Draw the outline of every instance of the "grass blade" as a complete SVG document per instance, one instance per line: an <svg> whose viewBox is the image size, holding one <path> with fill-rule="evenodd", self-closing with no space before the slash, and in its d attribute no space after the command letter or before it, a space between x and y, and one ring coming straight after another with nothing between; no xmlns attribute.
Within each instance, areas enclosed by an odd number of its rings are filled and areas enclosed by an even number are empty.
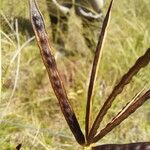
<svg viewBox="0 0 150 150"><path fill-rule="evenodd" d="M90 136L90 138L94 137L96 133L98 128L99 128L100 124L108 110L111 106L113 102L117 95L121 93L122 92L124 87L130 82L133 77L134 76L138 73L140 69L146 66L150 61L150 48L148 48L144 55L139 58L135 63L129 70L126 74L124 74L120 81L114 88L112 92L106 100L98 114L96 118L96 120L95 120L93 125L89 136Z"/></svg>
<svg viewBox="0 0 150 150"><path fill-rule="evenodd" d="M102 49L104 42L106 33L110 18L112 5L113 1L113 0L110 3L109 7L103 22L102 27L101 33L100 33L97 46L96 45L96 50L94 59L91 73L89 85L88 90L87 100L86 111L86 116L85 120L86 120L85 130L86 134L86 138L88 139L89 129L90 131L91 125L90 120L92 120L91 116L92 116L91 112L92 108L92 96L94 84L97 74L98 67L100 62L102 53Z"/></svg>
<svg viewBox="0 0 150 150"><path fill-rule="evenodd" d="M59 74L54 56L52 54L52 49L49 44L48 39L47 33L45 29L45 26L43 18L38 8L35 0L30 0L30 9L31 21L32 25L37 41L38 45L40 49L41 55L45 66L47 70L52 87L59 102L61 109L68 124L77 141L80 145L84 145L85 143L84 135L83 134L80 127L74 112L69 102L64 86L60 77Z"/></svg>
<svg viewBox="0 0 150 150"><path fill-rule="evenodd" d="M120 111L112 120L112 121L107 124L105 128L100 131L92 140L92 144L93 142L97 142L100 139L102 138L117 126L123 121L127 118L133 113L148 100L150 100L150 91L149 89L146 93L139 97L132 98L134 99L124 107L123 110Z"/></svg>

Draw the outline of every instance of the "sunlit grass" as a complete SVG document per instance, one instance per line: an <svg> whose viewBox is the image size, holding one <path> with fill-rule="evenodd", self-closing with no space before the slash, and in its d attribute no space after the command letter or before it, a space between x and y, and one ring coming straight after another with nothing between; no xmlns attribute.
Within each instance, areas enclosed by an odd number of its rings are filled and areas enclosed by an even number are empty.
<svg viewBox="0 0 150 150"><path fill-rule="evenodd" d="M19 143L23 143L23 149L37 149L41 150L56 149L75 150L80 148L76 143L67 125L61 112L55 96L51 88L46 71L43 65L36 42L34 41L34 37L27 38L24 32L20 30L20 23L17 19L17 12L21 12L22 8L28 15L28 5L25 5L24 2L19 2L22 3L22 7L15 7L16 4L8 5L7 9L3 9L1 16L3 22L2 27L0 32L1 36L2 64L2 92L0 104L0 149L13 149ZM150 40L150 22L149 18L150 12L149 8L150 4L150 0L143 0L139 1L133 0L122 1L116 0L114 4L111 21L108 29L108 33L105 44L101 63L96 84L94 95L94 107L93 111L95 116L106 97L111 91L115 84L141 54L142 55L149 46ZM86 99L86 94L90 71L93 58L93 53L91 49L87 47L82 34L87 32L90 37L90 33L87 28L83 29L82 27L81 20L75 16L69 18L69 31L68 35L64 35L66 44L66 55L60 55L56 50L55 53L57 57L58 67L66 86L69 98L74 108L83 130L84 132L84 122ZM150 110L150 104L147 102L134 114L127 120L100 141L100 143L123 143L141 141L148 141L150 138L150 124L149 120ZM142 89L150 87L150 82L149 78L150 66L145 67L147 68L142 69L129 85L125 89L122 94L118 96L108 114L105 118L102 126L104 126L132 97ZM13 22L15 26L12 26L10 18L15 16L16 13L16 21ZM7 1L3 1L3 8L6 8ZM53 42L53 46L58 48L61 46ZM96 42L93 36L93 43L97 43ZM13 13L9 13L11 9ZM92 40L92 33L90 38Z"/></svg>

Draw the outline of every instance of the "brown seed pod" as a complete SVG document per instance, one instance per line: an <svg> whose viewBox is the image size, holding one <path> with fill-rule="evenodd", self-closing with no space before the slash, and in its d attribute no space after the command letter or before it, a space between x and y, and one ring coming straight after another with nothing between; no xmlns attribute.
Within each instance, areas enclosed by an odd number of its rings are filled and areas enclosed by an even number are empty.
<svg viewBox="0 0 150 150"><path fill-rule="evenodd" d="M74 112L69 102L65 89L59 74L54 56L52 54L52 49L49 43L47 33L45 29L44 21L42 16L41 13L38 8L35 0L30 0L30 14L32 26L37 40L38 46L39 46L42 58L48 73L51 84L57 98L59 102L61 109L70 128L76 139L79 144L84 145L85 143L85 139L78 122Z"/></svg>

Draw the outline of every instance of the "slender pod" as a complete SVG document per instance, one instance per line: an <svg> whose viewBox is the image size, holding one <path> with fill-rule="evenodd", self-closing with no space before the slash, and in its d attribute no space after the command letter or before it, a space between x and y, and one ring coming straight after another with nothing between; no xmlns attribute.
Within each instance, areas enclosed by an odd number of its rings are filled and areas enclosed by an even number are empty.
<svg viewBox="0 0 150 150"><path fill-rule="evenodd" d="M107 28L109 23L111 12L111 11L113 0L111 0L110 4L105 17L103 22L101 32L99 36L98 42L96 48L95 55L92 67L90 79L88 90L87 98L86 115L86 119L85 117L86 123L85 127L86 135L87 140L88 140L88 136L91 126L90 120L92 120L92 95L95 81L97 74L98 67L101 59L102 51L103 46L105 38L107 32Z"/></svg>
<svg viewBox="0 0 150 150"><path fill-rule="evenodd" d="M150 61L150 48L148 48L144 55L140 57L139 58L135 63L129 70L126 74L124 74L119 83L115 86L113 90L109 96L106 100L98 114L93 124L92 128L90 132L90 138L94 137L96 133L98 128L99 128L100 124L108 110L111 106L117 95L121 93L123 90L125 86L126 85L132 80L133 76L134 76L138 73L140 69L146 66Z"/></svg>
<svg viewBox="0 0 150 150"><path fill-rule="evenodd" d="M22 144L18 144L20 145L17 145L16 150L20 150L22 146Z"/></svg>
<svg viewBox="0 0 150 150"><path fill-rule="evenodd" d="M138 142L140 143L136 143L122 144L109 144L97 146L92 148L92 150L150 150L150 142Z"/></svg>
<svg viewBox="0 0 150 150"><path fill-rule="evenodd" d="M100 131L93 139L92 137L92 142L90 143L92 143L96 142L102 138L117 126L123 121L127 118L133 113L141 106L144 105L142 104L148 100L150 100L150 91L149 89L146 93L141 96L133 98L118 114L107 124L105 128Z"/></svg>
<svg viewBox="0 0 150 150"><path fill-rule="evenodd" d="M42 58L45 66L47 70L48 74L52 87L59 102L61 109L68 124L77 141L80 145L84 145L85 143L85 139L78 122L74 112L70 104L62 81L59 74L56 63L55 59L52 53L52 49L49 43L48 38L47 31L46 33L44 21L42 16L41 13L38 8L35 0L30 0L30 14L32 26L35 34Z"/></svg>

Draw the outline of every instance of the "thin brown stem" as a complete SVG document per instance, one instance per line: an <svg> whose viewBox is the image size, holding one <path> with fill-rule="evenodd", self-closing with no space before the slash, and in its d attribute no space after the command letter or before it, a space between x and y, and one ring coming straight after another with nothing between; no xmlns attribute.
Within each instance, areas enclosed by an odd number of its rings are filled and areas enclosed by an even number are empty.
<svg viewBox="0 0 150 150"><path fill-rule="evenodd" d="M61 109L68 124L78 143L82 145L86 144L85 143L85 139L78 122L74 112L70 104L62 81L59 74L54 56L52 54L52 49L48 41L48 37L45 27L44 21L42 16L41 13L38 8L35 0L30 0L30 9L31 21L32 25L37 41L45 67L46 67L51 84L57 98L59 102Z"/></svg>
<svg viewBox="0 0 150 150"><path fill-rule="evenodd" d="M92 109L92 97L93 89L95 81L97 74L98 67L101 59L102 52L102 48L103 46L106 33L110 18L111 11L113 0L111 0L109 7L103 22L101 32L99 36L98 43L96 47L95 55L92 68L90 79L88 90L87 100L86 111L86 119L85 117L86 122L85 128L86 136L87 140L88 138L89 131L91 127L91 123L90 123L92 119L92 111L91 113Z"/></svg>
<svg viewBox="0 0 150 150"><path fill-rule="evenodd" d="M93 138L91 142L94 143L101 139L102 138L117 126L127 118L133 113L141 106L144 105L142 104L148 100L150 100L150 91L149 89L146 93L141 96L136 98L137 97L133 98L133 100L124 107L123 110L122 110L107 124L105 128L104 128Z"/></svg>
<svg viewBox="0 0 150 150"><path fill-rule="evenodd" d="M117 95L121 93L123 90L125 86L126 85L130 82L133 77L134 76L138 73L140 69L146 66L150 61L150 48L148 48L144 55L139 58L135 63L129 70L126 74L124 74L120 81L114 88L112 92L106 100L98 114L94 122L91 130L89 136L92 139L95 135L96 134L98 127L99 129L100 124L108 110L111 106L113 102Z"/></svg>

